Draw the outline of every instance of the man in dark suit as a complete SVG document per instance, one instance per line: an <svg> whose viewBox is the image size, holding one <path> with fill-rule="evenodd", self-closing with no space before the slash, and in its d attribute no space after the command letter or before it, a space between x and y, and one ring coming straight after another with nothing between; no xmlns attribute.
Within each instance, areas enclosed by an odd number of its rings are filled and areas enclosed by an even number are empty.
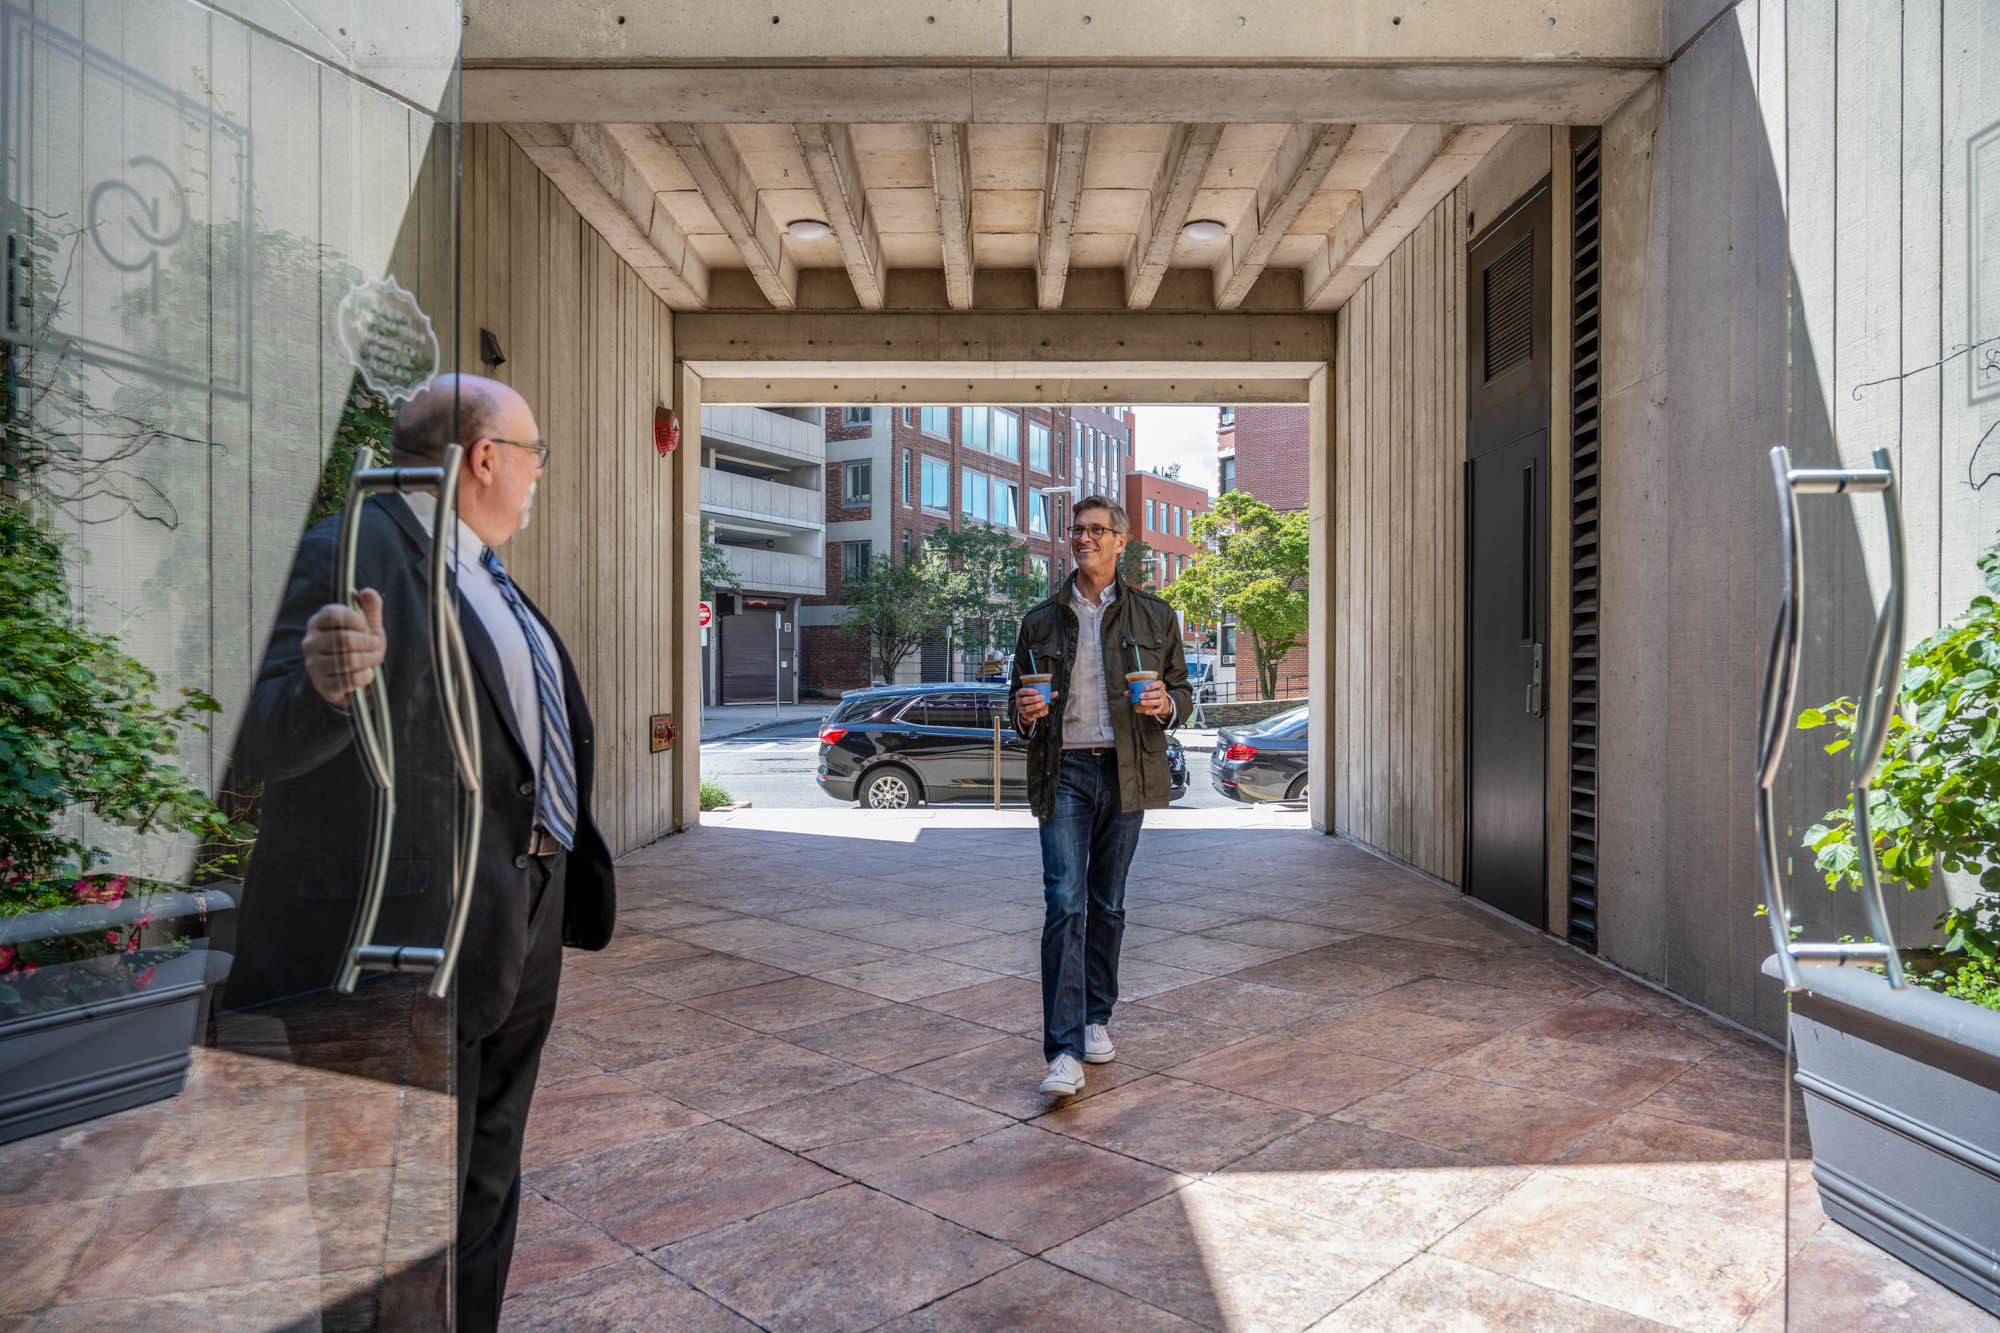
<svg viewBox="0 0 2000 1333"><path fill-rule="evenodd" d="M543 1044L552 1023L564 945L601 950L611 938L615 906L612 859L591 817L593 727L573 665L555 632L507 575L494 550L525 526L548 453L527 403L506 385L469 375L432 380L398 415L392 449L399 466L436 466L453 439L465 448L460 469L454 576L458 618L473 662L482 758L480 831L472 913L457 971L455 1053L460 1195L456 1247L457 1324L462 1329L496 1328L513 1247L520 1193L521 1144ZM347 716L354 693L383 675L394 720L397 812L387 899L375 940L386 943L437 943L446 911L454 791L430 651L425 566L441 517L433 495L373 496L364 505L357 562L358 608L334 602L338 518L316 525L303 538L248 711L238 753L245 770L264 779L259 838L248 873L232 1004L322 988L332 982L352 918L369 831L371 793Z"/></svg>

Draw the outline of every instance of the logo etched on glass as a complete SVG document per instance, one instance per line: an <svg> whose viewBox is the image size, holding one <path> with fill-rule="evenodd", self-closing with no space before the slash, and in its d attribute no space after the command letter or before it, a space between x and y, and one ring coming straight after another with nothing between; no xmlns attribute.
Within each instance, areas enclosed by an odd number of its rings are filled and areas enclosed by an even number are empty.
<svg viewBox="0 0 2000 1333"><path fill-rule="evenodd" d="M160 254L179 244L187 232L188 214L185 192L173 171L156 158L140 154L127 163L139 178L158 187L148 191L127 178L101 181L90 194L87 213L87 232L95 249L107 263L120 271L146 273L151 281L151 305L156 314L160 303Z"/></svg>
<svg viewBox="0 0 2000 1333"><path fill-rule="evenodd" d="M392 402L407 401L436 373L440 352L433 325L414 297L393 277L371 278L351 288L342 299L336 312L335 329L344 353L370 387Z"/></svg>

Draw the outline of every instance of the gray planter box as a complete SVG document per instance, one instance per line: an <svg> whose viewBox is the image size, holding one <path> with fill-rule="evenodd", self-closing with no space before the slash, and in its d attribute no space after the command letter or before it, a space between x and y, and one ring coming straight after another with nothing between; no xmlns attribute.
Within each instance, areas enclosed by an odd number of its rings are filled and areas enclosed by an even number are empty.
<svg viewBox="0 0 2000 1333"><path fill-rule="evenodd" d="M1879 974L1822 967L1805 972L1811 988L1793 995L1791 1027L1814 1153L1814 1174L1826 1214L1990 1312L2000 1314L2000 1013L1916 987L1894 992ZM1763 966L1767 975L1777 975L1774 958Z"/></svg>
<svg viewBox="0 0 2000 1333"><path fill-rule="evenodd" d="M197 1025L209 989L226 977L230 956L209 948L209 939L196 937L185 953L158 963L153 980L145 988L59 1009L24 1012L0 1010L0 1144L73 1124L177 1094L184 1084ZM5 919L0 943L70 933L84 912L92 922L107 918L106 909L69 908ZM192 895L173 893L131 899L108 912L108 920L128 920L140 910L151 910L157 919L187 924L195 917ZM228 894L205 889L202 906L209 919L234 907ZM85 966L75 963L42 969L44 980L65 970Z"/></svg>

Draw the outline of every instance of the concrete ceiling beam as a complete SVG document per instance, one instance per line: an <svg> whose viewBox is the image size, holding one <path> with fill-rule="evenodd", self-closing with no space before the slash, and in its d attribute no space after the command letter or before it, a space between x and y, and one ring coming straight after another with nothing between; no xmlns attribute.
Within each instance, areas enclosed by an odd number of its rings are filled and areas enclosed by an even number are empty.
<svg viewBox="0 0 2000 1333"><path fill-rule="evenodd" d="M1069 268L1072 230L1081 193L1091 132L1089 125L1072 123L1056 126L1049 139L1041 224L1037 240L1037 278L1038 304L1045 309L1060 309Z"/></svg>
<svg viewBox="0 0 2000 1333"><path fill-rule="evenodd" d="M1352 125L1295 124L1289 129L1258 186L1253 232L1247 236L1230 234L1225 252L1212 270L1216 309L1227 310L1237 308L1255 283L1278 244L1323 181L1354 130Z"/></svg>
<svg viewBox="0 0 2000 1333"><path fill-rule="evenodd" d="M827 403L904 405L915 402L936 405L1070 405L1112 402L1124 403L1284 405L1305 403L1313 374L1232 378L1199 375L1148 378L1098 373L1072 377L984 378L975 375L953 380L874 375L870 367L847 367L845 374L824 377L709 375L690 365L690 370L703 375L703 405L819 406Z"/></svg>
<svg viewBox="0 0 2000 1333"><path fill-rule="evenodd" d="M567 126L529 123L502 127L584 218L660 298L675 309L699 309L708 303L709 269L678 226L656 200L606 127L594 125Z"/></svg>
<svg viewBox="0 0 2000 1333"><path fill-rule="evenodd" d="M1149 197L1126 269L1126 303L1132 309L1145 309L1150 305L1169 266L1179 235L1221 136L1223 126L1213 122L1176 126Z"/></svg>
<svg viewBox="0 0 2000 1333"><path fill-rule="evenodd" d="M942 258L948 304L955 309L971 309L973 302L973 259L971 201L971 170L967 130L963 124L952 122L932 123L929 138L934 187L939 219Z"/></svg>
<svg viewBox="0 0 2000 1333"><path fill-rule="evenodd" d="M794 134L839 247L858 302L865 308L880 309L884 302L884 271L880 238L869 209L849 130L844 125L816 122L793 125Z"/></svg>
<svg viewBox="0 0 2000 1333"><path fill-rule="evenodd" d="M1131 66L961 67L783 64L688 67L616 65L553 68L529 58L479 66L470 56L463 76L462 117L467 122L589 122L794 123L829 120L852 124L927 123L1476 123L1599 124L1645 85L1661 63L1419 61L1386 65L1228 65L1187 61Z"/></svg>
<svg viewBox="0 0 2000 1333"><path fill-rule="evenodd" d="M1414 229L1510 131L1507 125L1478 125L1461 127L1415 126L1363 191L1361 203L1348 210L1303 271L1302 298L1307 309L1332 310L1345 303Z"/></svg>
<svg viewBox="0 0 2000 1333"><path fill-rule="evenodd" d="M721 125L670 122L659 125L660 133L677 152L705 202L740 253L765 296L775 308L791 308L797 301L798 269L784 246L781 224L764 208L752 175Z"/></svg>

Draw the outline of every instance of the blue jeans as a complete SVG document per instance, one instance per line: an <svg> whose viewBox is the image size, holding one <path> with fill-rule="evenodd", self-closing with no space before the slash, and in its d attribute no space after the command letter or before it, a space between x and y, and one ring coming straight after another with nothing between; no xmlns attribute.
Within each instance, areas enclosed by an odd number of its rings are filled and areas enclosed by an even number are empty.
<svg viewBox="0 0 2000 1333"><path fill-rule="evenodd" d="M1116 753L1066 752L1062 757L1053 817L1040 823L1046 908L1041 954L1044 1019L1044 1059L1052 1060L1065 1051L1082 1058L1085 1024L1107 1024L1118 995L1117 971L1124 924L1124 885L1140 832L1144 812L1122 813Z"/></svg>

